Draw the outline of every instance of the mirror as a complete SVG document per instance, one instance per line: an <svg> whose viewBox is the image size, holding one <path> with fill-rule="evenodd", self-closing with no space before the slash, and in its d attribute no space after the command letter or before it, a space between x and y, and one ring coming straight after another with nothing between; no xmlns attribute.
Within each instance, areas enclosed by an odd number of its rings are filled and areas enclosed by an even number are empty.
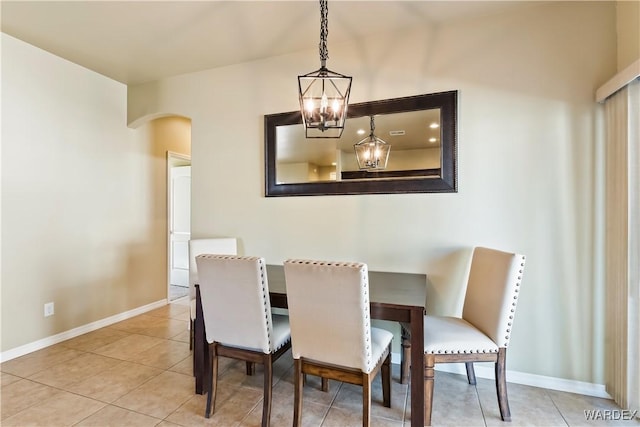
<svg viewBox="0 0 640 427"><path fill-rule="evenodd" d="M340 138L305 138L300 111L265 115L265 193L267 197L281 196L450 192L457 192L456 126L457 108L457 91L446 92L354 104L349 105L348 116L344 131ZM375 118L375 135L391 145L387 166L384 170L370 171L359 169L353 146L370 134L370 116Z"/></svg>

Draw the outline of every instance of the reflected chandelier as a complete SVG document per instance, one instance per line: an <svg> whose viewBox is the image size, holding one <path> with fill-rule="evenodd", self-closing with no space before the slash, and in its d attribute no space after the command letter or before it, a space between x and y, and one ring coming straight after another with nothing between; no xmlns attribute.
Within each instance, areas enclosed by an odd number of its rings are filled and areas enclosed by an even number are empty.
<svg viewBox="0 0 640 427"><path fill-rule="evenodd" d="M339 138L344 130L352 78L332 71L326 68L326 63L328 56L327 44L328 24L327 14L328 10L327 0L320 0L321 20L320 42L319 48L321 67L317 70L298 77L299 89L299 100L306 138Z"/></svg>
<svg viewBox="0 0 640 427"><path fill-rule="evenodd" d="M386 168L391 147L392 146L374 135L375 123L373 114L370 118L370 126L371 130L369 136L358 143L354 144L354 149L357 159L358 165L361 170L372 171L382 170Z"/></svg>

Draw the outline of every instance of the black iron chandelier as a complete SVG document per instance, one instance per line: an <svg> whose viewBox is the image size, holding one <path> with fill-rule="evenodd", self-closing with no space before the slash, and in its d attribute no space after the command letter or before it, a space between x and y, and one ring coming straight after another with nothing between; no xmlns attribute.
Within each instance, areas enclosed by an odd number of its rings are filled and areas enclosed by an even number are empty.
<svg viewBox="0 0 640 427"><path fill-rule="evenodd" d="M299 100L306 138L339 138L344 130L352 78L332 71L326 68L326 63L328 56L327 44L328 24L327 15L328 11L327 0L320 0L321 22L320 42L319 47L321 66L318 70L298 77L299 89Z"/></svg>

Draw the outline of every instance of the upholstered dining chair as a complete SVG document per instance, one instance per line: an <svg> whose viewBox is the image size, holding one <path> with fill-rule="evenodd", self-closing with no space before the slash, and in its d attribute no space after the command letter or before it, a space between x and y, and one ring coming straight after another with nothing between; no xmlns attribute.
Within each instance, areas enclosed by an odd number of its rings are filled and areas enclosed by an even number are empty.
<svg viewBox="0 0 640 427"><path fill-rule="evenodd" d="M383 397L384 406L391 407L390 347L393 335L388 331L370 326L368 269L366 264L351 262L333 262L306 260L285 260L284 267L292 341L292 354L294 361L294 426L300 426L302 415L303 375L308 374L358 385L363 387L363 426L370 426L371 398L371 382L378 372L382 370Z"/></svg>
<svg viewBox="0 0 640 427"><path fill-rule="evenodd" d="M508 402L506 378L506 352L510 339L525 263L525 256L488 248L474 247L463 308L462 317L451 317L426 315L424 319L425 403L425 425L431 425L431 420L434 386L434 369L436 363L447 363L464 362L469 384L476 385L473 362L494 362L497 397L502 421L512 421ZM409 326L402 324L403 346L401 371L408 372L410 349L409 336Z"/></svg>
<svg viewBox="0 0 640 427"><path fill-rule="evenodd" d="M189 240L189 284L190 306L190 330L191 334L190 341L190 349L193 348L193 340L194 322L196 314L196 295L195 286L198 282L198 275L196 261L197 256L203 254L212 254L233 255L237 255L237 242L236 238L202 238L200 239L193 239Z"/></svg>
<svg viewBox="0 0 640 427"><path fill-rule="evenodd" d="M291 347L291 340L289 322L287 315L272 314L270 304L267 274L265 260L260 257L203 254L196 257L202 309L210 358L205 368L208 393L205 417L209 418L214 411L217 388L218 358L222 356L264 365L264 388L262 426L269 426L272 396L273 363Z"/></svg>

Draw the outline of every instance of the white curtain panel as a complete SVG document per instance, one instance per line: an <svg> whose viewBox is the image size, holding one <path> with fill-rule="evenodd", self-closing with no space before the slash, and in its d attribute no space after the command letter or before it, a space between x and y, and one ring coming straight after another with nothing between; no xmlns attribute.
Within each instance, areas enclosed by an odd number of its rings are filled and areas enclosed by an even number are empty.
<svg viewBox="0 0 640 427"><path fill-rule="evenodd" d="M607 265L606 290L607 299L606 352L606 390L623 409L635 410L640 408L640 205L640 80L636 79L609 97L605 103L607 133L606 190L607 213L606 261Z"/></svg>
<svg viewBox="0 0 640 427"><path fill-rule="evenodd" d="M629 311L630 315L628 321L630 333L630 348L628 355L630 362L630 407L635 410L640 410L640 77L628 85L629 95L629 134L630 160L629 164L630 196L629 213L630 217L629 244L630 251L629 256Z"/></svg>

